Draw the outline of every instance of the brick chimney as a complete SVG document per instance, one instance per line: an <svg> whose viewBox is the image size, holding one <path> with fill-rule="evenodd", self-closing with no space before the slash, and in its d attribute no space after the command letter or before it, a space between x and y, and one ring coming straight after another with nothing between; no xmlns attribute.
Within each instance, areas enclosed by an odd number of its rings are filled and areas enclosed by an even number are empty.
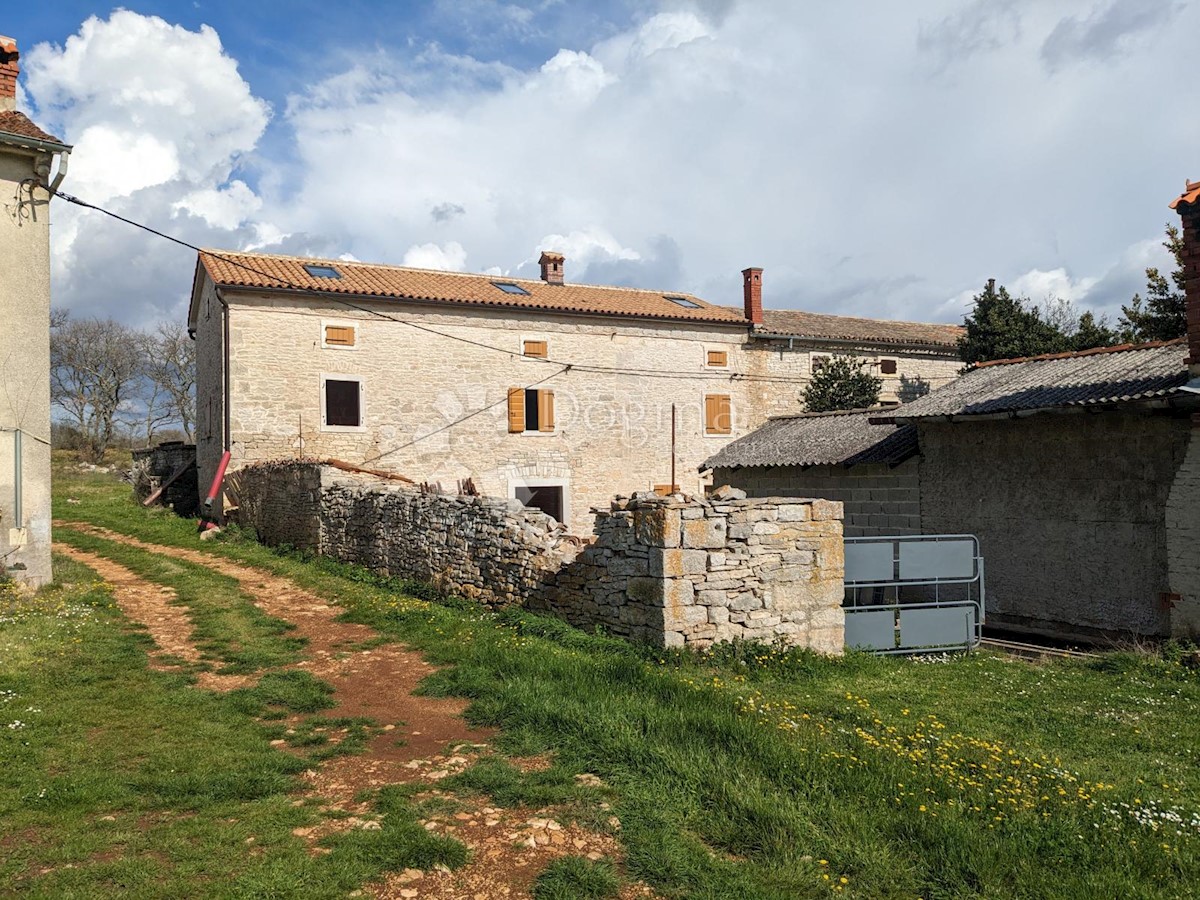
<svg viewBox="0 0 1200 900"><path fill-rule="evenodd" d="M1190 372L1193 377L1200 377L1200 181L1188 182L1182 195L1169 204L1181 216L1183 250L1181 256L1186 302L1186 315Z"/></svg>
<svg viewBox="0 0 1200 900"><path fill-rule="evenodd" d="M16 89L19 70L18 62L19 54L15 40L5 36L0 35L0 111L14 110L16 105Z"/></svg>
<svg viewBox="0 0 1200 900"><path fill-rule="evenodd" d="M751 267L742 271L744 282L744 305L745 317L755 325L763 325L762 286L762 268Z"/></svg>
<svg viewBox="0 0 1200 900"><path fill-rule="evenodd" d="M550 284L563 284L564 278L564 270L565 257L560 253L549 251L543 251L539 260L542 280Z"/></svg>

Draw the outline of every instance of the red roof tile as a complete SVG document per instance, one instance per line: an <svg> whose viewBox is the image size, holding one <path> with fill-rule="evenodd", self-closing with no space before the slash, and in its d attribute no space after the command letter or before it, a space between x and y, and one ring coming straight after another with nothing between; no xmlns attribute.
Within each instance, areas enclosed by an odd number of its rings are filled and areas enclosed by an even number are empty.
<svg viewBox="0 0 1200 900"><path fill-rule="evenodd" d="M54 143L62 143L58 138L51 135L41 129L30 120L21 112L13 110L0 111L0 132Z"/></svg>
<svg viewBox="0 0 1200 900"><path fill-rule="evenodd" d="M1200 181L1194 182L1185 181L1185 191L1178 197L1169 204L1171 209L1176 209L1180 204L1189 205L1196 203L1200 198Z"/></svg>
<svg viewBox="0 0 1200 900"><path fill-rule="evenodd" d="M199 260L215 284L224 287L301 291L396 299L408 299L494 307L747 325L741 312L713 305L687 294L618 287L547 283L542 281L344 261L218 251L202 251ZM315 277L304 268L308 264L335 267L341 278ZM495 282L514 284L528 293L510 294L495 286ZM681 298L695 306L690 308L668 300L667 296Z"/></svg>

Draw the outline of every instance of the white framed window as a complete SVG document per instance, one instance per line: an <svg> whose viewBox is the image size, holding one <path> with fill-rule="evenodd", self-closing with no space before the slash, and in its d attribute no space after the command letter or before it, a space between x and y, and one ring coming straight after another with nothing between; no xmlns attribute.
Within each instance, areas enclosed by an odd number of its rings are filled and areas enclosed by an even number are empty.
<svg viewBox="0 0 1200 900"><path fill-rule="evenodd" d="M508 417L508 433L513 434L556 434L555 413L555 398L553 390L514 388L509 388L507 397Z"/></svg>
<svg viewBox="0 0 1200 900"><path fill-rule="evenodd" d="M341 374L321 375L320 393L321 397L321 430L327 432L360 432L365 430L365 393L363 381L360 377Z"/></svg>
<svg viewBox="0 0 1200 900"><path fill-rule="evenodd" d="M547 336L543 334L521 334L519 341L520 353L522 357L537 359L547 359L549 355L549 342Z"/></svg>
<svg viewBox="0 0 1200 900"><path fill-rule="evenodd" d="M729 351L727 347L715 346L706 346L704 349L704 364L705 368L729 369Z"/></svg>
<svg viewBox="0 0 1200 900"><path fill-rule="evenodd" d="M321 345L322 349L355 350L358 346L358 324L350 321L326 320L322 319L321 324Z"/></svg>
<svg viewBox="0 0 1200 900"><path fill-rule="evenodd" d="M732 399L729 394L717 393L705 393L703 397L703 409L702 432L705 437L730 437L733 432L733 420Z"/></svg>

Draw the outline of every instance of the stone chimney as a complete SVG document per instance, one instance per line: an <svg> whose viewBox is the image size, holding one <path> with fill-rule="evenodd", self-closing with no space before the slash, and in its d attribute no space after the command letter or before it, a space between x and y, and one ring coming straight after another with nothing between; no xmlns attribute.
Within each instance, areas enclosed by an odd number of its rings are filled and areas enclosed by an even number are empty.
<svg viewBox="0 0 1200 900"><path fill-rule="evenodd" d="M19 54L15 40L5 36L0 35L0 111L14 110L16 105L16 89L19 70L18 62Z"/></svg>
<svg viewBox="0 0 1200 900"><path fill-rule="evenodd" d="M564 278L564 270L565 257L560 253L549 251L543 251L539 260L542 280L550 284L563 284Z"/></svg>
<svg viewBox="0 0 1200 900"><path fill-rule="evenodd" d="M1200 377L1200 181L1188 182L1182 195L1169 204L1181 217L1183 247L1181 257L1186 303L1186 316L1189 351L1189 364L1191 377Z"/></svg>
<svg viewBox="0 0 1200 900"><path fill-rule="evenodd" d="M744 305L745 317L755 325L763 325L762 286L762 268L751 267L742 271L744 282Z"/></svg>

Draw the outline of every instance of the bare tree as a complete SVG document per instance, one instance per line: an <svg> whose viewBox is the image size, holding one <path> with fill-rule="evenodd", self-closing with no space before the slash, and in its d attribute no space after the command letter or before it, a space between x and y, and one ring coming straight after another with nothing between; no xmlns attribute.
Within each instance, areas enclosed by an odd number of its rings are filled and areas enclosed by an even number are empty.
<svg viewBox="0 0 1200 900"><path fill-rule="evenodd" d="M84 437L85 445L83 452L94 461L101 461L114 436L119 413L129 410L138 396L143 368L143 359L138 332L110 319L73 320L59 315L51 332L51 398Z"/></svg>
<svg viewBox="0 0 1200 900"><path fill-rule="evenodd" d="M195 383L196 379L195 342L189 337L183 324L178 322L164 322L158 324L155 334L146 335L145 374L151 385L150 392L162 396L163 404L168 413L167 421L179 423L188 442L194 441L195 419Z"/></svg>

